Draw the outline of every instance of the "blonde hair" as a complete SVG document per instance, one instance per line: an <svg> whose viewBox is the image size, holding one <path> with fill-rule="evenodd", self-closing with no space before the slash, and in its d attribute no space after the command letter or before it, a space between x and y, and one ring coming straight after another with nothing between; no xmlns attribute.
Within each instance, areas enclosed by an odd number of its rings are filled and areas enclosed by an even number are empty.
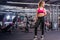
<svg viewBox="0 0 60 40"><path fill-rule="evenodd" d="M42 6L43 2L46 2L44 1L39 1L38 6L38 7Z"/></svg>

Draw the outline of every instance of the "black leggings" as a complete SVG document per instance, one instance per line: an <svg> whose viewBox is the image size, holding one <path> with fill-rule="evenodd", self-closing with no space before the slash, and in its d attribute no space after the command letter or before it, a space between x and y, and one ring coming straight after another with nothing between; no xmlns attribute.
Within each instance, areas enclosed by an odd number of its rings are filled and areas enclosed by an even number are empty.
<svg viewBox="0 0 60 40"><path fill-rule="evenodd" d="M35 24L34 27L35 27L35 30L34 31L35 31L35 35L37 35L37 28L39 27L39 24L41 27L40 27L41 28L41 35L44 35L44 17L38 17L38 19ZM40 25L41 24L41 25Z"/></svg>

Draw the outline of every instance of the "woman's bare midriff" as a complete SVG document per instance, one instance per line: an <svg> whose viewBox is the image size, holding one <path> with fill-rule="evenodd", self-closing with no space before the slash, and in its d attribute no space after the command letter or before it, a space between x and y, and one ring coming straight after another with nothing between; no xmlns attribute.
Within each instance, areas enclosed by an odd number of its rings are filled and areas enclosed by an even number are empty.
<svg viewBox="0 0 60 40"><path fill-rule="evenodd" d="M45 16L45 14L44 13L40 13L36 16L41 17Z"/></svg>

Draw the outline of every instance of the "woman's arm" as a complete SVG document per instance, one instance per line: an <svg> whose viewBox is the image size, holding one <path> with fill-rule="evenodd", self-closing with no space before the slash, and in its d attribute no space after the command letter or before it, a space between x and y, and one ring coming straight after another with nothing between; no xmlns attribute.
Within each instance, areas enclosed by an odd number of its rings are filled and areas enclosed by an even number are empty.
<svg viewBox="0 0 60 40"><path fill-rule="evenodd" d="M45 15L44 13L45 17L47 15L47 11L44 7L44 9Z"/></svg>

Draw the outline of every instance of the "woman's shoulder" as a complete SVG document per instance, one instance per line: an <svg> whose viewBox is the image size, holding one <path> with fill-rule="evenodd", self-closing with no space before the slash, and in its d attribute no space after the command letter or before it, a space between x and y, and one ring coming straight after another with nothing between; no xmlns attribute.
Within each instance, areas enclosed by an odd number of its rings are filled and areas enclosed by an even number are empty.
<svg viewBox="0 0 60 40"><path fill-rule="evenodd" d="M44 9L45 11L45 8L37 8L37 10L41 10L39 9L43 10Z"/></svg>
<svg viewBox="0 0 60 40"><path fill-rule="evenodd" d="M39 9L41 8L37 8L37 10Z"/></svg>
<svg viewBox="0 0 60 40"><path fill-rule="evenodd" d="M46 10L46 8L42 8L45 10Z"/></svg>

